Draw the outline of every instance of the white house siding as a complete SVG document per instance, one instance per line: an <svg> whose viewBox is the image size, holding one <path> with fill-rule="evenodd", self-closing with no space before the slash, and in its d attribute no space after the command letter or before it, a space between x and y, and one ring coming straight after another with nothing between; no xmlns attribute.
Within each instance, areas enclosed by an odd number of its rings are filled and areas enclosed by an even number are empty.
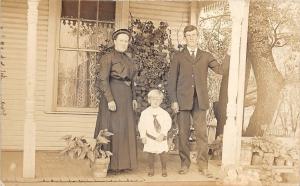
<svg viewBox="0 0 300 186"><path fill-rule="evenodd" d="M3 82L3 97L6 103L6 116L2 118L2 127L1 141L3 149L12 150L22 150L23 146L23 129L25 113L25 99L26 87L25 83L26 67L27 12L27 0L1 0L1 21L2 21L5 46L4 52L6 65L7 77ZM86 114L46 113L47 86L50 82L47 82L47 53L49 2L48 0L40 0L38 16L38 37L37 69L35 110L35 116L37 132L37 150L54 150L61 149L63 144L61 137L67 134L82 135L92 137L97 114ZM182 40L182 31L185 25L189 23L190 2L144 2L130 2L130 11L134 17L144 20L152 20L156 25L161 21L167 21L172 29L172 38L176 45L177 39ZM178 37L176 36L179 28Z"/></svg>
<svg viewBox="0 0 300 186"><path fill-rule="evenodd" d="M84 135L89 137L93 137L93 131L96 120L96 114L84 115L77 114L47 113L45 112L46 108L47 88L48 83L47 80L47 51L48 29L49 0L41 0L39 5L38 42L38 52L37 71L36 102L36 116L35 114L37 133L37 150L42 149L53 150L60 149L64 143L61 138L63 136L68 134L77 135ZM52 33L53 35L56 33Z"/></svg>
<svg viewBox="0 0 300 186"><path fill-rule="evenodd" d="M129 3L129 10L133 18L138 18L143 21L147 21L151 20L157 27L161 21L167 22L171 30L172 36L171 34L172 42L175 47L179 44L183 44L183 30L186 25L190 23L190 10L191 2L187 1L134 1Z"/></svg>
<svg viewBox="0 0 300 186"><path fill-rule="evenodd" d="M24 114L25 104L24 106L25 92L25 87L26 43L26 37L27 25L26 18L27 4L25 0L21 1L11 0L2 0L1 5L1 21L3 28L3 32L4 38L1 39L5 42L5 47L2 54L6 57L5 62L5 67L7 78L4 79L2 87L3 98L5 101L6 116L1 118L2 122L2 130L1 139L3 148L14 149L18 149L22 147L23 143L23 134Z"/></svg>
<svg viewBox="0 0 300 186"><path fill-rule="evenodd" d="M25 84L26 66L27 12L27 0L2 0L1 4L2 8L1 18L4 29L3 31L5 46L4 52L6 65L7 77L3 82L3 96L6 103L6 111L7 115L2 119L2 124L3 128L1 137L2 141L2 149L8 149L21 150L23 147L23 129L25 113L25 98L26 88ZM49 114L45 112L47 80L47 56L48 24L49 4L48 0L41 0L39 4L38 31L38 41L37 68L35 114L37 133L37 149L48 149L50 150L62 148L63 142L60 138L66 134L83 135L92 136L96 118L95 114L88 115L70 114L59 114L55 113Z"/></svg>

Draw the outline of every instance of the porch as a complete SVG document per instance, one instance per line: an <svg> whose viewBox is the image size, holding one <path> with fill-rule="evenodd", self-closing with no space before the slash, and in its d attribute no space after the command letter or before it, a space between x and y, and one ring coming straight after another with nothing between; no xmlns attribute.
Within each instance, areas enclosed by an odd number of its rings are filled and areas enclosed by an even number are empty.
<svg viewBox="0 0 300 186"><path fill-rule="evenodd" d="M140 150L138 154L139 166L136 170L128 172L122 172L121 174L115 175L109 173L107 177L103 178L94 178L89 167L89 162L84 160L74 160L59 154L59 151L37 151L36 156L36 177L32 179L23 178L22 173L22 164L23 155L21 151L2 151L1 168L1 180L6 184L12 184L16 182L21 183L44 184L48 183L59 184L71 182L83 183L102 182L110 183L115 182L146 183L150 182L153 183L157 182L164 183L179 182L177 183L186 183L184 182L197 183L201 185L216 185L220 175L220 161L213 160L209 161L209 168L213 174L214 178L208 178L200 174L197 169L196 165L192 163L190 170L186 175L179 175L178 171L180 167L180 160L178 154L172 153L169 154L167 167L168 171L168 177L162 177L161 173L159 157L156 157L155 170L155 174L152 178L147 176L147 162L145 154Z"/></svg>

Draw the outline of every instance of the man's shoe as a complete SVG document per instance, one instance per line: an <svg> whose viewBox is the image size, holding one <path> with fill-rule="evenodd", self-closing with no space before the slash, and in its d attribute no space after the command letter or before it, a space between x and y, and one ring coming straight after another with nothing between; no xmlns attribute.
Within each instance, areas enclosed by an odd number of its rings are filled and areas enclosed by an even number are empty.
<svg viewBox="0 0 300 186"><path fill-rule="evenodd" d="M162 169L162 175L163 177L167 177L167 170L166 169Z"/></svg>
<svg viewBox="0 0 300 186"><path fill-rule="evenodd" d="M209 178L213 178L213 177L212 173L207 170L209 169L203 169L199 168L199 172L203 175Z"/></svg>
<svg viewBox="0 0 300 186"><path fill-rule="evenodd" d="M182 169L179 170L179 174L184 174L188 173L189 169L188 167L184 166L180 168Z"/></svg>
<svg viewBox="0 0 300 186"><path fill-rule="evenodd" d="M154 176L154 169L150 169L148 173L149 178L150 177Z"/></svg>

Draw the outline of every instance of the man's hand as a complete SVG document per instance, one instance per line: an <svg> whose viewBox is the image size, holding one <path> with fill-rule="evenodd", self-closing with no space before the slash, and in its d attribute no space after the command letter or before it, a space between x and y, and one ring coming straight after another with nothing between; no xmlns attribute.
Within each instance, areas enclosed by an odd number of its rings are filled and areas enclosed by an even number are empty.
<svg viewBox="0 0 300 186"><path fill-rule="evenodd" d="M138 104L136 100L133 100L132 103L134 112L135 111L136 111L138 107Z"/></svg>
<svg viewBox="0 0 300 186"><path fill-rule="evenodd" d="M108 104L108 109L111 111L116 111L116 103L114 101L110 101Z"/></svg>
<svg viewBox="0 0 300 186"><path fill-rule="evenodd" d="M178 113L179 111L179 107L178 102L173 102L175 103L172 103L171 107L174 112L174 113Z"/></svg>
<svg viewBox="0 0 300 186"><path fill-rule="evenodd" d="M162 142L163 141L165 136L162 134L160 134L156 139L158 140L156 141Z"/></svg>
<svg viewBox="0 0 300 186"><path fill-rule="evenodd" d="M141 138L143 144L146 144L147 143L147 139L145 138Z"/></svg>

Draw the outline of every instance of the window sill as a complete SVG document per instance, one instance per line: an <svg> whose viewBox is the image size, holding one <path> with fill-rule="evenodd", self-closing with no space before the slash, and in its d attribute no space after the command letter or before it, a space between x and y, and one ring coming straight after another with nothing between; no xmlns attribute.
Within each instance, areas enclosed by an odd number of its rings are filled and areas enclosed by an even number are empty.
<svg viewBox="0 0 300 186"><path fill-rule="evenodd" d="M78 115L97 115L98 111L98 108L69 108L63 107L65 108L59 107L55 109L57 110L55 111L45 111L46 114L61 114Z"/></svg>
<svg viewBox="0 0 300 186"><path fill-rule="evenodd" d="M82 112L68 111L46 111L45 114L60 114L75 115L97 115L97 112Z"/></svg>

